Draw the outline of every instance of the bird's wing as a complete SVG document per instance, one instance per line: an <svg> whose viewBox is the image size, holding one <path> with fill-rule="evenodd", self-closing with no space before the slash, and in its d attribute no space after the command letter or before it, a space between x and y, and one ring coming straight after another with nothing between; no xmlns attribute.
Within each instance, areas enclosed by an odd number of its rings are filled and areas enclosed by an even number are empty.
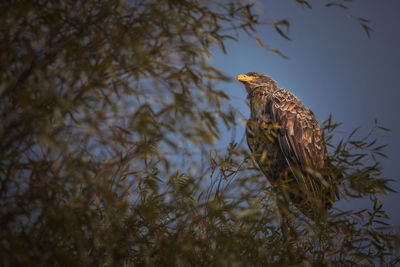
<svg viewBox="0 0 400 267"><path fill-rule="evenodd" d="M325 147L322 141L321 132L317 121L312 111L303 105L300 100L286 89L280 89L269 96L267 106L274 122L278 123L280 127L277 139L282 150L290 166L298 168L304 168L309 167L316 169L324 167L325 155Z"/></svg>
<svg viewBox="0 0 400 267"><path fill-rule="evenodd" d="M280 89L269 96L266 104L267 111L271 116L272 121L280 125L279 133L276 138L287 162L291 169L298 183L302 188L300 194L293 190L299 199L304 199L303 193L311 194L314 200L323 198L324 200L319 204L325 208L329 208L334 200L337 189L333 182L331 177L319 175L311 170L315 170L325 167L326 152L318 123L312 111L303 105L300 100L286 89Z"/></svg>

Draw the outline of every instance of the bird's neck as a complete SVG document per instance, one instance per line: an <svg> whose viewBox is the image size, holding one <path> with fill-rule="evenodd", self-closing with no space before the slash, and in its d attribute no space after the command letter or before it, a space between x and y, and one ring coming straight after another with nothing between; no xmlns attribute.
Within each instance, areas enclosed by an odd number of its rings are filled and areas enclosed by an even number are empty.
<svg viewBox="0 0 400 267"><path fill-rule="evenodd" d="M252 88L250 92L248 94L247 99L251 100L251 99L268 97L269 95L278 90L278 88L270 88L266 86L258 86L253 88Z"/></svg>
<svg viewBox="0 0 400 267"><path fill-rule="evenodd" d="M272 93L276 91L277 90L271 91L273 90L269 91L266 87L262 86L254 88L250 93L249 93L247 98L249 102L251 113L251 118L257 120L261 118L266 118L265 115L268 115L269 111L267 104L268 98Z"/></svg>

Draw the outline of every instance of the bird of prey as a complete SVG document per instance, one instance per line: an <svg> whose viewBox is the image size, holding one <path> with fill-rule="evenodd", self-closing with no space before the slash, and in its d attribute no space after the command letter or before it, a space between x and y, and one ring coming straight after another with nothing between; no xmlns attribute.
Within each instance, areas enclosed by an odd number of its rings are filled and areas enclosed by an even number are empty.
<svg viewBox="0 0 400 267"><path fill-rule="evenodd" d="M251 109L251 114L247 124L246 131L247 143L259 167L272 185L281 188L280 192L308 217L314 218L329 209L338 196L336 183L330 176L320 174L327 165L326 158L327 154L325 145L322 139L320 127L312 111L305 106L295 95L285 89L278 88L277 83L269 76L255 72L250 72L245 75L238 75L236 79L244 84L248 94L247 98Z"/></svg>

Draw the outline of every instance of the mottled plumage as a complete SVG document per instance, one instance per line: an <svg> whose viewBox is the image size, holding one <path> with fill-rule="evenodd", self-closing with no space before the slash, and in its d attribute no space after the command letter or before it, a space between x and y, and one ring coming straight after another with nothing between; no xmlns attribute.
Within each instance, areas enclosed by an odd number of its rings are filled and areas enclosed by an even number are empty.
<svg viewBox="0 0 400 267"><path fill-rule="evenodd" d="M251 112L246 131L247 141L257 163L272 185L280 185L282 190L303 213L312 218L319 212L330 208L336 197L337 191L335 182L328 176L319 175L318 171L326 167L326 149L321 136L321 131L313 112L309 109L294 95L287 90L278 88L276 82L266 75L254 72L243 75L239 75L237 79L246 85Z"/></svg>

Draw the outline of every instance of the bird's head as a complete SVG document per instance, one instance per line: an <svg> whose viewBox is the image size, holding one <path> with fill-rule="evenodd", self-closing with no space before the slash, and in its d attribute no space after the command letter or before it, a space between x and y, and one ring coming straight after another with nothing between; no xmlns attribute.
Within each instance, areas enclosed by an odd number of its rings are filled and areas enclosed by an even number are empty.
<svg viewBox="0 0 400 267"><path fill-rule="evenodd" d="M255 89L259 87L261 87L265 90L271 93L277 90L278 88L276 83L273 79L268 76L267 75L255 72L250 72L245 75L239 75L237 76L237 80L245 85L247 93L249 94Z"/></svg>

